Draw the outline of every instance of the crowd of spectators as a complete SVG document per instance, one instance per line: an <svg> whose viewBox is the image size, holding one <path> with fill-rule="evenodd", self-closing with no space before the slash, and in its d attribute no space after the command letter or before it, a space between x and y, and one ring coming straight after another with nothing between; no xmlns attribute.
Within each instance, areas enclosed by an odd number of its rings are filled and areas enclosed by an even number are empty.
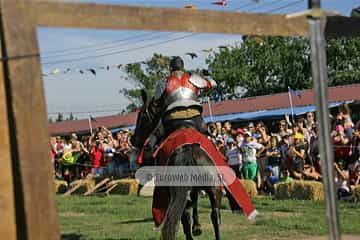
<svg viewBox="0 0 360 240"><path fill-rule="evenodd" d="M90 136L84 136L80 138L75 134L71 134L71 136L59 137L51 137L50 142L50 154L54 167L54 173L56 178L70 182L76 179L86 178L90 174L93 176L100 176L109 175L118 178L125 177L132 173L130 171L131 168L129 159L131 147L129 143L129 137L131 136L132 132L126 129L118 132L113 136L112 132L104 127L100 127Z"/></svg>
<svg viewBox="0 0 360 240"><path fill-rule="evenodd" d="M302 116L297 116L294 120L287 116L283 119L267 125L262 121L244 123L218 122L208 124L208 131L209 137L226 158L229 165L240 179L249 179L255 181L258 189L264 194L274 194L274 184L280 182L289 182L295 179L322 181L318 141L318 126L313 112L309 112ZM90 136L82 136L81 140L76 134L64 137L51 137L50 142L51 157L54 164L54 174L57 179L63 179L69 182L81 178L85 178L90 174L97 176L109 175L118 178L130 176L136 168L134 159L131 159L131 146L128 140L132 133L128 130L119 131L115 135L104 127L100 127ZM360 184L360 121L354 124L351 118L349 107L341 107L332 118L331 143L333 143L335 160L334 167L339 198L345 198L351 195L352 188ZM239 125L236 129L233 124Z"/></svg>
<svg viewBox="0 0 360 240"><path fill-rule="evenodd" d="M321 181L322 179L319 150L318 135L318 128L314 112L309 112L302 116L297 116L292 122L288 115L282 120L271 122L269 129L262 121L251 122L241 125L242 127L234 128L231 122L227 121L223 123L219 122L209 124L210 137L217 147L226 157L229 165L235 172L238 178L245 179L249 179L255 181L259 190L264 194L274 194L274 184L281 182L289 182L295 180L310 180ZM345 198L351 196L351 192L354 187L360 185L360 121L354 124L350 115L350 110L348 106L344 105L338 109L337 113L332 116L332 124L331 139L334 149L334 162L335 180L339 198Z"/></svg>

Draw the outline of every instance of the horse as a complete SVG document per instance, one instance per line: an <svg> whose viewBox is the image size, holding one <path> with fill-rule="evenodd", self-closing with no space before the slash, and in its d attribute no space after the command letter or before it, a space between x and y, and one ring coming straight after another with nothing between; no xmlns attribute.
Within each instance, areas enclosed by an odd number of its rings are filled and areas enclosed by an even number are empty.
<svg viewBox="0 0 360 240"><path fill-rule="evenodd" d="M199 187L185 186L168 186L167 189L170 197L168 205L162 225L161 234L161 239L168 240L174 240L176 235L178 223L181 221L186 240L193 240L192 234L197 235L201 233L201 230L198 218L197 207L198 192L201 188L206 192L210 201L211 209L211 219L216 240L220 240L220 230L219 226L221 221L220 210L221 201L219 187L213 186L203 186ZM168 160L170 166L214 166L214 164L205 152L196 144L182 146L175 150ZM144 143L151 133L155 126L160 120L159 116L153 112L149 106L150 102L147 97L145 91L141 91L141 93L143 104L138 114L135 131L132 137L139 143ZM191 206L193 209L193 220L194 224L191 228L191 216L190 212ZM188 193L190 193L190 198L193 201L188 201Z"/></svg>

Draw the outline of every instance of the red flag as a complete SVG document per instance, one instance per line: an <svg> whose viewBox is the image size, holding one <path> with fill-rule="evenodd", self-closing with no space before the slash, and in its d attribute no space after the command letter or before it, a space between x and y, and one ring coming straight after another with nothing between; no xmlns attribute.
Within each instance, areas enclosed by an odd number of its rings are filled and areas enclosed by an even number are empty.
<svg viewBox="0 0 360 240"><path fill-rule="evenodd" d="M212 4L217 5L223 6L227 6L227 0L222 0L220 1L212 2Z"/></svg>

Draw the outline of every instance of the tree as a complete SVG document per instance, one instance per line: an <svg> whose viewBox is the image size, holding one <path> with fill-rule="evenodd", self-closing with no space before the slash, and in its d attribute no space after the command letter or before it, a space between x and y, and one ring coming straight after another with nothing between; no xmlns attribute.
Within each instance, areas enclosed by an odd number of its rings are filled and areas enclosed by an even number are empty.
<svg viewBox="0 0 360 240"><path fill-rule="evenodd" d="M141 95L140 90L143 89L151 96L154 95L155 88L158 81L168 76L169 72L169 67L170 57L167 57L160 54L155 53L151 59L147 61L140 63L130 64L126 65L125 70L127 77L126 79L135 83L136 87L135 89L121 89L120 93L130 100L132 103L126 107L126 112L132 112L136 110L141 104Z"/></svg>
<svg viewBox="0 0 360 240"><path fill-rule="evenodd" d="M62 113L58 113L57 117L56 117L55 121L58 122L64 121L63 114Z"/></svg>
<svg viewBox="0 0 360 240"><path fill-rule="evenodd" d="M246 96L252 96L270 94L287 91L288 86L299 89L307 88L311 86L310 76L311 72L309 54L310 50L307 41L302 38L258 37L244 37L243 42L232 47L222 47L219 52L215 52L208 57L207 61L212 76L218 83L219 87L218 91L223 94L228 94L233 97L237 97L236 89L244 86L247 90Z"/></svg>
<svg viewBox="0 0 360 240"><path fill-rule="evenodd" d="M341 38L339 39L333 39L328 41L327 56L328 65L329 83L330 86L345 85L345 84L360 83L360 38Z"/></svg>
<svg viewBox="0 0 360 240"><path fill-rule="evenodd" d="M212 77L218 82L219 86L218 93L227 94L233 97L238 97L236 91L237 87L245 87L247 90L246 96L253 96L271 94L288 91L288 86L294 89L305 89L312 88L310 53L309 43L307 39L298 37L251 37L245 36L242 43L231 47L222 47L219 52L214 52L208 57L207 61ZM360 58L358 53L360 52L360 38L353 38L351 39L336 39L328 41L327 51L329 78L330 86L340 85L360 82Z"/></svg>
<svg viewBox="0 0 360 240"><path fill-rule="evenodd" d="M76 120L76 119L72 113L71 111L69 117L65 120L69 121Z"/></svg>

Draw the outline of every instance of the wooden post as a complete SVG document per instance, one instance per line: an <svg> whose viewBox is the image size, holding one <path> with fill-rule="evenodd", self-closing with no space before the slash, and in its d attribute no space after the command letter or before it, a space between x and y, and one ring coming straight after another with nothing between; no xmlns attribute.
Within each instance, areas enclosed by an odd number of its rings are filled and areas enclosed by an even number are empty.
<svg viewBox="0 0 360 240"><path fill-rule="evenodd" d="M5 169L2 161L1 173L10 185L13 179L14 192L15 214L10 210L14 206L9 202L9 210L5 216L1 213L0 222L11 226L8 235L11 239L15 239L12 235L14 218L16 222L16 239L46 240L59 239L59 233L55 203L55 196L51 165L48 151L45 146L48 146L49 137L47 129L47 121L42 80L41 78L39 58L36 54L38 50L36 32L36 26L33 26L27 17L25 8L22 0L1 0L1 9L2 50L4 70L0 78L0 106L1 110L7 109L8 127L1 114L0 122L1 126L0 137L5 136L5 145L0 144L5 156ZM4 106L3 95L1 91L4 85L6 89L6 108ZM5 190L9 191L8 201L11 201L11 190L8 186ZM9 168L10 162L6 161L11 155L12 172ZM3 239L8 239L1 235Z"/></svg>
<svg viewBox="0 0 360 240"><path fill-rule="evenodd" d="M6 90L4 74L4 68L2 62L0 65L0 132L0 137L1 141L0 148L0 163L1 161L0 175L0 235L3 239L10 240L16 240L16 229L15 208L14 195L12 166L11 159L10 136L8 121L7 107ZM2 50L0 47L0 57L2 57ZM0 43L1 44L1 38Z"/></svg>

